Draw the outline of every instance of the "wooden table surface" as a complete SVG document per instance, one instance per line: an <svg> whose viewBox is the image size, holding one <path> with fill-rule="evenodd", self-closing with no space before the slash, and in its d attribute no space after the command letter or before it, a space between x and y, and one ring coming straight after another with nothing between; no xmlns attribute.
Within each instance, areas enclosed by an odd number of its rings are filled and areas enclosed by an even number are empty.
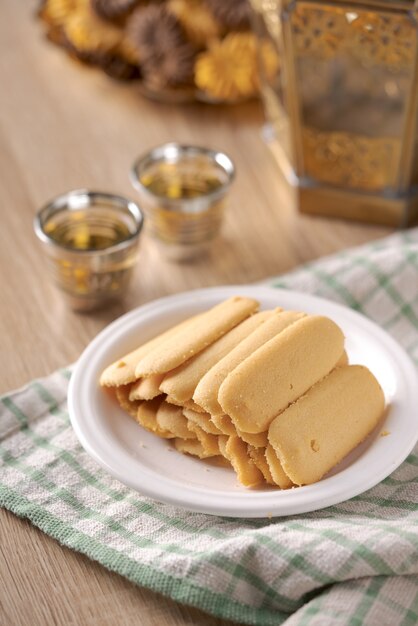
<svg viewBox="0 0 418 626"><path fill-rule="evenodd" d="M301 263L387 234L388 229L300 216L295 210L292 194L282 179L273 160L260 138L262 111L258 102L232 107L185 105L176 107L143 100L133 86L116 84L96 71L77 64L43 39L40 26L34 19L35 3L0 0L0 186L1 196L0 261L1 288L0 305L1 393L76 360L78 355L99 330L122 313L157 297L190 289L223 284L246 283L288 271ZM163 260L144 236L132 288L124 302L97 314L81 315L69 310L44 276L42 258L32 231L32 218L38 207L57 194L75 188L85 187L136 196L128 181L128 169L135 156L160 143L173 140L210 146L228 152L236 163L238 175L232 191L223 236L209 256L189 264L176 265ZM0 622L9 625L92 624L160 626L228 624L140 588L60 545L23 520L1 510L0 527Z"/></svg>

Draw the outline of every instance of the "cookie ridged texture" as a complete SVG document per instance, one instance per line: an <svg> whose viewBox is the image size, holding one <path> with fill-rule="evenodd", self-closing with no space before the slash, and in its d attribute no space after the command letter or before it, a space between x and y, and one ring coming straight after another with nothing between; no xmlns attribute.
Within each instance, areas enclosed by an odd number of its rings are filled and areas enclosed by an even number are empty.
<svg viewBox="0 0 418 626"><path fill-rule="evenodd" d="M140 57L144 62L150 60L156 55L169 53L174 49L182 46L187 42L185 38L179 22L176 17L163 6L154 5L143 7L139 7L135 10L130 19L127 28L127 34L131 42L138 50Z"/></svg>
<svg viewBox="0 0 418 626"><path fill-rule="evenodd" d="M90 0L90 4L95 13L102 18L112 21L118 21L127 17L135 8L139 4L139 0Z"/></svg>
<svg viewBox="0 0 418 626"><path fill-rule="evenodd" d="M97 59L97 64L109 77L122 81L132 81L141 78L141 72L139 66L129 62L117 54L112 54L110 55L105 55Z"/></svg>
<svg viewBox="0 0 418 626"><path fill-rule="evenodd" d="M250 27L251 12L251 8L248 0L205 0L205 2L215 18L223 25L229 29L244 29Z"/></svg>
<svg viewBox="0 0 418 626"><path fill-rule="evenodd" d="M142 70L145 84L152 90L159 90L166 87L171 87L190 85L193 83L193 79L195 52L192 46L186 44L172 50L171 53L167 52L161 53L157 55L152 59L143 63Z"/></svg>
<svg viewBox="0 0 418 626"><path fill-rule="evenodd" d="M163 5L151 5L144 7L139 7L134 11L127 24L127 35L133 47L138 51L138 55L141 60L141 69L145 81L150 88L159 89L168 85L182 85L192 83L193 79L195 48L187 41L180 23L176 17Z"/></svg>

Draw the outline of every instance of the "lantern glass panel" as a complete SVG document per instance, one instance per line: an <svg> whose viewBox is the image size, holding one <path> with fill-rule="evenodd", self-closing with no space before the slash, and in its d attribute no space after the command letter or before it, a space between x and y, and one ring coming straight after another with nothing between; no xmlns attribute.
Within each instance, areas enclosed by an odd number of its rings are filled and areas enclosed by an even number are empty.
<svg viewBox="0 0 418 626"><path fill-rule="evenodd" d="M274 131L275 137L282 151L289 161L293 161L292 141L289 114L285 93L287 88L286 79L282 66L282 60L284 53L281 22L278 7L278 0L261 0L260 10L253 13L253 25L259 39L258 56L261 79L261 92L266 116ZM263 54L263 50L269 53ZM274 62L270 59L274 56Z"/></svg>
<svg viewBox="0 0 418 626"><path fill-rule="evenodd" d="M301 125L298 138L301 148L301 175L319 182L349 188L376 191L396 192L400 185L401 149L408 97L410 91L415 57L417 33L415 23L408 15L349 8L310 2L296 2L288 13L290 35L295 67L295 77Z"/></svg>

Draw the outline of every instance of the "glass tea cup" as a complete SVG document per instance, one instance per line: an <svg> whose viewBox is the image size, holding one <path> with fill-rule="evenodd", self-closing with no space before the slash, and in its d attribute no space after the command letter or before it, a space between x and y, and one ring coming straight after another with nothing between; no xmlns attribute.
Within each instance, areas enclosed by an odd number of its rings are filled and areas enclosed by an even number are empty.
<svg viewBox="0 0 418 626"><path fill-rule="evenodd" d="M34 220L34 229L44 251L50 276L55 284L62 292L73 309L83 311L96 309L120 297L126 292L137 257L139 238L143 224L143 215L139 205L121 196L82 189L73 191L57 197L42 208L37 214Z"/></svg>
<svg viewBox="0 0 418 626"><path fill-rule="evenodd" d="M149 233L158 244L166 257L172 260L187 260L206 251L220 231L225 207L225 197L235 176L235 168L231 159L224 153L200 147L169 143L155 148L139 158L134 162L130 174L132 184L139 193L146 217Z"/></svg>

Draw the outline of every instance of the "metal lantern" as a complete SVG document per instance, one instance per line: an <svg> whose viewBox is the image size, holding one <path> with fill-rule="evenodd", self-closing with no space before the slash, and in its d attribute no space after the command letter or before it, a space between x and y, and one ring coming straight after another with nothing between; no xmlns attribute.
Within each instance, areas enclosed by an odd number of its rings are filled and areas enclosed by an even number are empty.
<svg viewBox="0 0 418 626"><path fill-rule="evenodd" d="M405 226L418 218L418 0L336 0L327 2L314 0L252 0L255 30L258 36L263 99L268 123L266 127L267 138L284 173L297 189L299 206L302 212L342 217L383 224ZM271 54L277 55L277 64L271 64Z"/></svg>

